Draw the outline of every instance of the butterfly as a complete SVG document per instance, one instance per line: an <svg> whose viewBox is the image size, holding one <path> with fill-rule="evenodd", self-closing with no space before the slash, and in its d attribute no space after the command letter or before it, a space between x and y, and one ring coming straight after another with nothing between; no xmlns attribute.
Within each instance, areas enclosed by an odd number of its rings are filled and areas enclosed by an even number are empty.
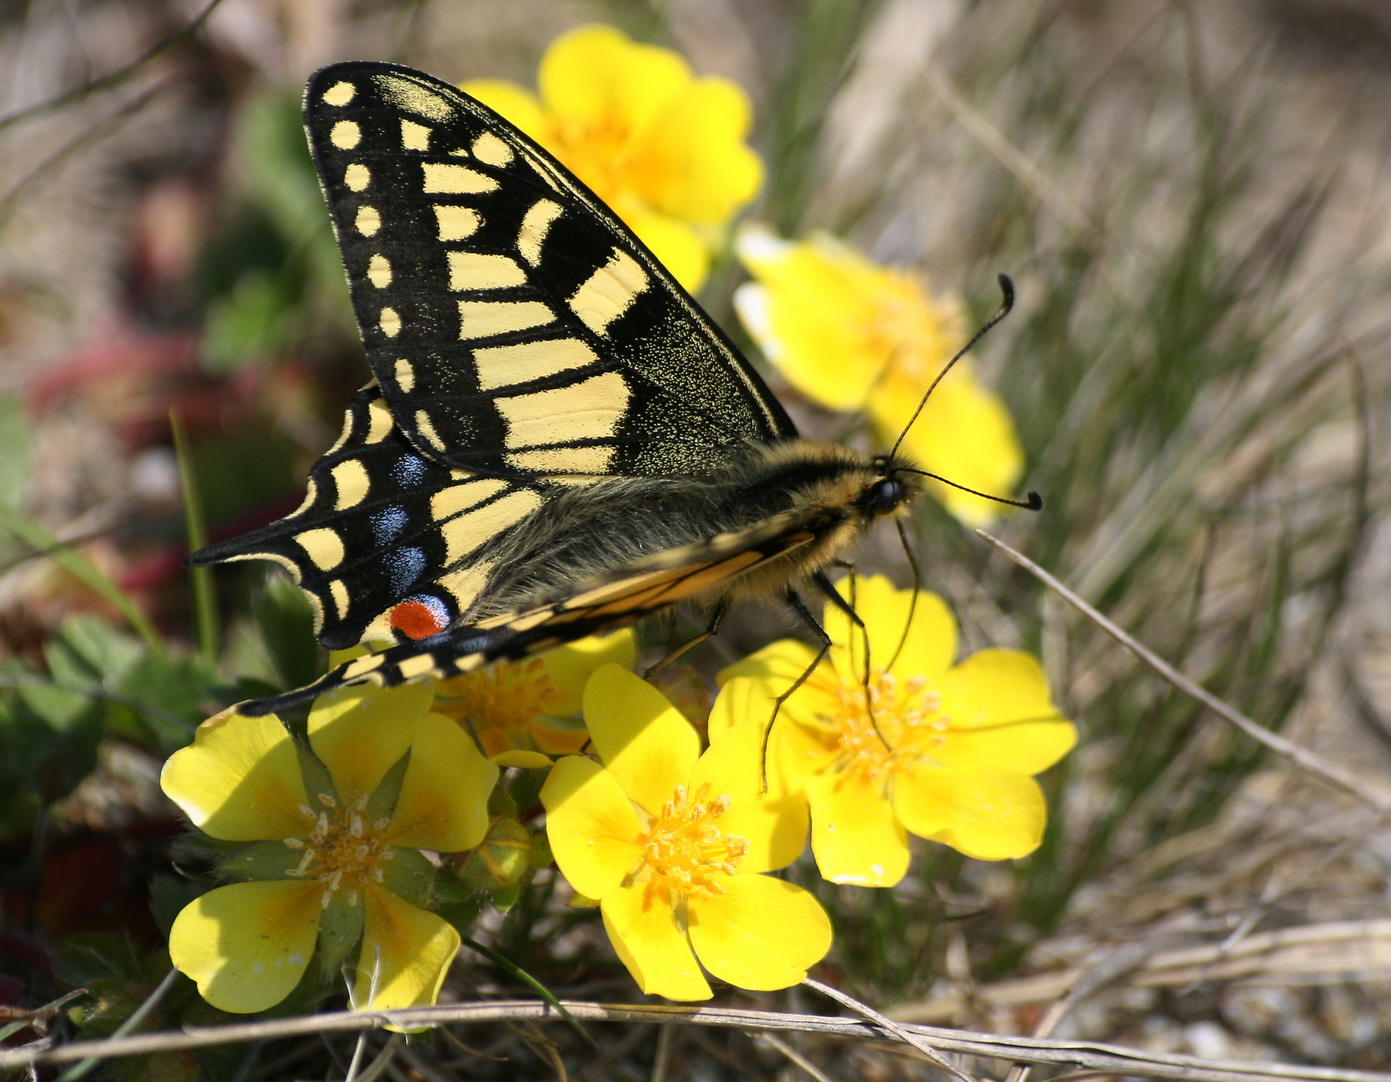
<svg viewBox="0 0 1391 1082"><path fill-rule="evenodd" d="M922 489L924 475L894 453L872 457L839 445L806 441L752 366L613 212L549 153L497 114L447 83L406 67L351 61L320 69L308 82L303 105L307 136L335 230L373 379L351 399L339 439L311 469L303 505L279 521L195 552L190 565L263 558L284 564L314 606L318 641L331 650L382 639L395 644L338 666L307 687L242 705L248 715L280 710L340 686L450 677L626 625L686 601L719 615L733 601L782 599L826 640L797 591L808 585L839 601L824 572L875 520L903 515Z"/></svg>

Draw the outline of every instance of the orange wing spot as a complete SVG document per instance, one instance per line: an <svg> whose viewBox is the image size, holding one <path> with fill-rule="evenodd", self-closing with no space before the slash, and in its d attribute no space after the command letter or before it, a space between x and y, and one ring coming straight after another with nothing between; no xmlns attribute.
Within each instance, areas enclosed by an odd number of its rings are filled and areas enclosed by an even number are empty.
<svg viewBox="0 0 1391 1082"><path fill-rule="evenodd" d="M391 611L389 621L391 627L413 640L421 639L437 634L445 629L447 625L442 614L438 609L418 600L408 600L395 605Z"/></svg>

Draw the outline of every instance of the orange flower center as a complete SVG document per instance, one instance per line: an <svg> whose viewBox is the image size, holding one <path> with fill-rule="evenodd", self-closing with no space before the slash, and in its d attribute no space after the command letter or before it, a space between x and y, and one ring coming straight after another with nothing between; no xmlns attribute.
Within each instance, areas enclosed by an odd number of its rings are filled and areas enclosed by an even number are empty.
<svg viewBox="0 0 1391 1082"><path fill-rule="evenodd" d="M881 779L930 755L932 750L945 744L951 719L940 712L940 698L937 692L928 690L926 678L917 675L902 681L892 674L876 668L871 670L871 677L867 687L858 683L840 683L836 690L839 709L836 715L838 753L835 769L866 774L873 779Z"/></svg>
<svg viewBox="0 0 1391 1082"><path fill-rule="evenodd" d="M301 861L289 874L294 877L316 879L324 886L321 906L327 908L334 893L341 889L348 892L347 898L349 905L356 905L362 888L383 881L383 864L394 857L385 837L390 820L385 818L369 823L363 818L367 797L361 797L350 807L341 806L330 794L318 794L323 809L316 816L309 806L301 806L300 811L315 822L308 839L285 838L286 846L303 851Z"/></svg>
<svg viewBox="0 0 1391 1082"><path fill-rule="evenodd" d="M729 809L731 801L727 794L711 799L706 784L689 800L684 786L679 786L647 830L639 835L638 841L642 854L642 867L634 874L635 878L649 877L650 888L666 893L669 901L688 896L709 897L726 893L724 880L734 875L748 847L747 838L722 831L717 822Z"/></svg>
<svg viewBox="0 0 1391 1082"><path fill-rule="evenodd" d="M528 730L538 715L546 714L561 695L538 657L519 662L498 662L484 669L439 682L434 708L447 716L467 723L488 755L494 755L506 750L529 747Z"/></svg>
<svg viewBox="0 0 1391 1082"><path fill-rule="evenodd" d="M607 203L613 205L623 196L635 197L639 188L629 158L629 150L635 132L619 117L605 116L592 123L567 122L563 124L553 120L554 136L548 146L558 159Z"/></svg>

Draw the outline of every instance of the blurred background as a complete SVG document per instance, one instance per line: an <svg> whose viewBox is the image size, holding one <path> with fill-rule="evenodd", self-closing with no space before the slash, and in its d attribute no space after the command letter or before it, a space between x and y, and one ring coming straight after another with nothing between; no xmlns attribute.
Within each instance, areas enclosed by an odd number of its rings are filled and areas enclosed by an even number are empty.
<svg viewBox="0 0 1391 1082"><path fill-rule="evenodd" d="M167 969L160 932L190 889L168 869L179 820L155 785L160 763L232 689L305 681L322 667L299 596L260 564L219 573L221 617L191 599L174 414L211 536L225 536L295 508L308 467L334 439L348 395L368 378L324 209L298 124L298 93L314 67L350 57L400 61L456 82L488 76L534 86L538 57L560 32L596 20L680 51L698 73L728 76L749 92L767 181L748 215L790 237L825 228L876 260L914 269L981 320L998 304L995 274L1009 272L1020 292L1017 311L976 350L978 370L1014 414L1043 514L1009 516L996 530L1189 675L1253 718L1391 788L1391 553L1385 444L1391 383L1391 9L1377 0L790 0L633 2L314 0L35 0L0 4L0 754L0 1002L32 1008L78 985L97 989L101 1009L81 1019L88 1035L115 1027ZM930 846L898 891L821 892L837 916L837 946L821 977L903 1018L1023 1034L1045 1020L1055 1033L1199 1055L1371 1068L1391 1063L1391 833L1375 814L1274 757L1177 692L934 506L916 524L927 586L951 600L968 646L1020 646L1042 655L1059 702L1083 731L1078 752L1044 779L1053 819L1043 848L1027 861L986 866ZM743 274L726 250L701 299L737 338L730 299ZM730 633L743 646L787 631L778 622L748 620ZM469 999L507 986L482 965L455 992ZM887 544L860 554L865 571L904 570ZM717 1077L737 1039L698 1037ZM834 432L833 419L784 395L810 432ZM511 943L540 956L544 920ZM1088 988L1053 1019L1049 1007L1080 980ZM869 1054L838 1046L850 1070L868 1070ZM877 1078L901 1070L879 1053ZM193 1019L188 1001L163 1023Z"/></svg>

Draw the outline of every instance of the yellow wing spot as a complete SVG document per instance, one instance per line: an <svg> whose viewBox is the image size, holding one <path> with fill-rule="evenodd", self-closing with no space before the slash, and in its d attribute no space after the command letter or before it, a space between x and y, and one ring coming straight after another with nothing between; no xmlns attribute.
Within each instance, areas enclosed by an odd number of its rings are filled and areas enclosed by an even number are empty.
<svg viewBox="0 0 1391 1082"><path fill-rule="evenodd" d="M335 509L342 510L355 506L365 499L370 488L370 476L364 464L359 459L349 459L335 465L330 472L335 484L337 496Z"/></svg>
<svg viewBox="0 0 1391 1082"><path fill-rule="evenodd" d="M350 600L349 592L345 583L341 580L336 579L329 582L329 590L338 618L342 619L347 616Z"/></svg>
<svg viewBox="0 0 1391 1082"><path fill-rule="evenodd" d="M510 332L525 330L552 322L556 315L547 304L537 301L499 302L477 301L459 301L460 340L480 339Z"/></svg>
<svg viewBox="0 0 1391 1082"><path fill-rule="evenodd" d="M440 241L456 241L465 239L474 233L481 224L481 218L477 211L469 207L441 204L432 206L438 223L437 236Z"/></svg>
<svg viewBox="0 0 1391 1082"><path fill-rule="evenodd" d="M593 363L598 360L597 354L585 343L577 338L558 339L480 348L474 351L474 362L480 389L485 391L526 382Z"/></svg>
<svg viewBox="0 0 1391 1082"><path fill-rule="evenodd" d="M407 658L397 664L397 670L403 680L411 680L423 676L436 668L435 660L432 654L426 653Z"/></svg>
<svg viewBox="0 0 1391 1082"><path fill-rule="evenodd" d="M342 150L348 150L357 146L361 137L360 128L356 122L345 120L335 123L330 133L330 140L335 147Z"/></svg>
<svg viewBox="0 0 1391 1082"><path fill-rule="evenodd" d="M325 91L322 96L322 101L331 106L340 107L347 104L353 99L356 89L353 84L347 81L339 81Z"/></svg>
<svg viewBox="0 0 1391 1082"><path fill-rule="evenodd" d="M457 108L439 93L395 75L383 75L375 78L375 83L385 99L400 108L437 123L447 123L456 116Z"/></svg>
<svg viewBox="0 0 1391 1082"><path fill-rule="evenodd" d="M597 270L579 288L568 302L577 317L595 334L603 335L611 323L625 312L649 285L647 272L626 252L615 249L608 262Z"/></svg>
<svg viewBox="0 0 1391 1082"><path fill-rule="evenodd" d="M370 673L380 668L386 662L383 654L368 654L357 658L348 663L343 675L345 679L350 680Z"/></svg>
<svg viewBox="0 0 1391 1082"><path fill-rule="evenodd" d="M394 370L394 377L397 385L402 392L409 393L414 388L415 376L412 363L406 358L398 358L395 363Z"/></svg>
<svg viewBox="0 0 1391 1082"><path fill-rule="evenodd" d="M431 496L430 508L432 516L437 522L461 513L493 497L508 487L508 482L491 478L479 478L447 486Z"/></svg>
<svg viewBox="0 0 1391 1082"><path fill-rule="evenodd" d="M363 442L367 444L374 444L383 440L393 429L395 422L385 401L380 398L370 403L368 409L368 430Z"/></svg>
<svg viewBox="0 0 1391 1082"><path fill-rule="evenodd" d="M357 211L354 224L360 234L370 237L376 234L381 225L380 215L375 207L364 205Z"/></svg>
<svg viewBox="0 0 1391 1082"><path fill-rule="evenodd" d="M401 138L403 149L415 151L425 151L429 149L429 144L431 129L413 121L402 119L401 124Z"/></svg>
<svg viewBox="0 0 1391 1082"><path fill-rule="evenodd" d="M370 183L371 177L370 170L364 165L360 163L351 163L345 168L344 177L344 183L351 191L360 192L366 189Z"/></svg>
<svg viewBox="0 0 1391 1082"><path fill-rule="evenodd" d="M370 260L367 271L367 276L370 282L377 288L385 288L392 282L392 268L386 257L378 253L373 255Z"/></svg>
<svg viewBox="0 0 1391 1082"><path fill-rule="evenodd" d="M428 414L423 410L417 410L415 417L416 428L425 439L438 451L445 451L445 445L443 441L438 435Z"/></svg>
<svg viewBox="0 0 1391 1082"><path fill-rule="evenodd" d="M379 318L379 326L382 333L389 338L395 337L400 331L402 322L398 313L392 307L384 307Z"/></svg>
<svg viewBox="0 0 1391 1082"><path fill-rule="evenodd" d="M516 490L476 510L462 513L439 524L440 531L446 542L445 564L451 564L465 557L504 530L518 522L538 508L542 502L541 496L531 488Z"/></svg>
<svg viewBox="0 0 1391 1082"><path fill-rule="evenodd" d="M498 289L523 285L527 282L526 272L520 264L506 255L491 253L460 251L449 251L447 255L450 277L449 289L453 291Z"/></svg>
<svg viewBox="0 0 1391 1082"><path fill-rule="evenodd" d="M481 162L498 167L506 166L512 162L514 155L507 143L495 134L491 132L484 132L472 143L472 152Z"/></svg>
<svg viewBox="0 0 1391 1082"><path fill-rule="evenodd" d="M471 194L491 192L498 187L498 181L466 165L448 163L427 162L422 164L423 174L423 192L427 194Z"/></svg>
<svg viewBox="0 0 1391 1082"><path fill-rule="evenodd" d="M540 263L542 245L547 232L552 224L562 213L562 207L553 201L542 198L525 213L519 232L518 247L524 260L533 267Z"/></svg>
<svg viewBox="0 0 1391 1082"><path fill-rule="evenodd" d="M516 452L507 456L509 463L520 468L566 472L594 472L603 469L612 457L612 447L564 448L544 448L545 444L571 444L576 441L612 438L626 411L631 392L622 376L615 372L606 372L562 387L509 397L494 400L507 426L505 445Z"/></svg>
<svg viewBox="0 0 1391 1082"><path fill-rule="evenodd" d="M295 539L315 566L322 570L329 570L339 565L345 557L345 550L343 542L335 530L325 527L304 531L296 535Z"/></svg>

